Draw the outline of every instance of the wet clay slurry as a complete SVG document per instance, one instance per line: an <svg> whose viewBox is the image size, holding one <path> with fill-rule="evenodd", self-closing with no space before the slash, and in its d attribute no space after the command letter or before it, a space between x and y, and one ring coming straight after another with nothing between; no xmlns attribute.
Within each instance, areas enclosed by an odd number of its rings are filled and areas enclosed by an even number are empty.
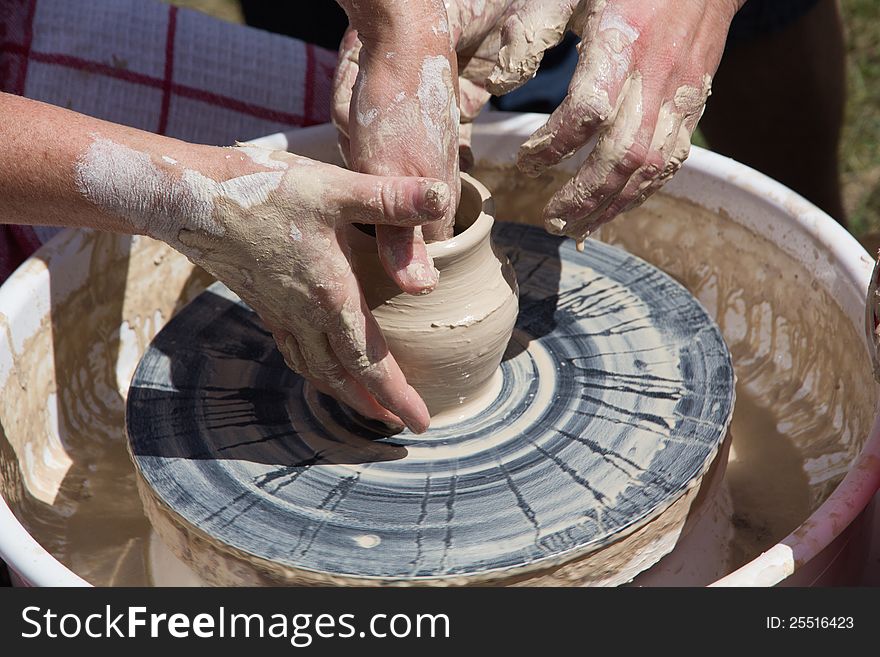
<svg viewBox="0 0 880 657"><path fill-rule="evenodd" d="M160 242L88 231L67 232L54 243L69 258L84 256L82 265L62 272L50 267L46 298L32 297L32 303L53 310L26 332L0 315L8 347L16 361L0 399L3 431L0 448L2 494L37 541L77 574L97 585L144 585L150 581L145 556L150 527L137 495L135 478L124 435L124 400L138 356L169 317L202 290L210 278ZM32 257L20 272L35 279L46 274L44 260ZM70 263L64 257L53 262Z"/></svg>

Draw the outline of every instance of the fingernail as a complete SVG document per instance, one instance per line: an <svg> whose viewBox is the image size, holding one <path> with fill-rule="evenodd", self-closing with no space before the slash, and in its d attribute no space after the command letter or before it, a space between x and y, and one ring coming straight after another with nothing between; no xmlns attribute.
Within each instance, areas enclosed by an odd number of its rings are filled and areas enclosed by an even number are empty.
<svg viewBox="0 0 880 657"><path fill-rule="evenodd" d="M444 214L449 205L451 197L451 193L448 185L443 182L432 182L425 191L423 197L422 210L433 215L440 215Z"/></svg>
<svg viewBox="0 0 880 657"><path fill-rule="evenodd" d="M422 434L426 432L430 424L417 421L407 421L407 427L412 433L417 434Z"/></svg>
<svg viewBox="0 0 880 657"><path fill-rule="evenodd" d="M416 294L423 295L428 294L434 290L439 281L439 271L434 267L433 263L429 262L427 267L424 263L414 262L406 266L405 272L409 279L420 287Z"/></svg>
<svg viewBox="0 0 880 657"><path fill-rule="evenodd" d="M398 414L409 430L416 434L422 434L430 427L430 416L427 408L418 392L409 385L407 400L418 407L415 413L409 413L405 415Z"/></svg>
<svg viewBox="0 0 880 657"><path fill-rule="evenodd" d="M382 421L380 420L381 424L387 428L389 432L394 433L400 433L406 428L403 424L399 424Z"/></svg>

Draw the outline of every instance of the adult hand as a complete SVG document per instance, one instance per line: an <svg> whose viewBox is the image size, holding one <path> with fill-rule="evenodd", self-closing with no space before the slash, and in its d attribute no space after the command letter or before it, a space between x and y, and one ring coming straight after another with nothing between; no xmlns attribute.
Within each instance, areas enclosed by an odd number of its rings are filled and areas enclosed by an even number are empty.
<svg viewBox="0 0 880 657"><path fill-rule="evenodd" d="M421 228L414 228L379 224L376 229L380 257L387 272L402 290L411 293L429 292L437 284L437 273L425 250L425 241L451 238L460 187L457 156L458 112L454 81L456 76L455 61L442 0L339 0L357 31L349 31L343 46L343 64L337 73L334 119L340 130L340 145L346 163L354 170L383 176L404 175L427 176L446 181L455 194L444 219Z"/></svg>
<svg viewBox="0 0 880 657"><path fill-rule="evenodd" d="M405 379L366 304L349 262L342 229L352 221L410 228L431 220L441 220L450 205L451 193L446 183L425 178L381 177L357 173L283 152L243 146L228 150L229 178L220 183L192 171L181 173L196 197L212 203L213 214L204 218L187 207L181 214L189 217L185 226L155 222L146 232L169 243L230 287L261 316L288 365L325 392L342 400L364 415L420 432L427 428L430 418L423 401Z"/></svg>
<svg viewBox="0 0 880 657"><path fill-rule="evenodd" d="M492 96L485 88L485 83L497 60L501 26L500 19L505 16L508 8L517 4L512 0L456 0L444 3L423 3L417 13L411 3L400 3L399 15L407 21L404 39L418 43L430 43L436 48L448 47L452 71L459 70L459 142L461 167L467 169L473 163L470 148L470 124ZM382 21L365 16L361 17L349 11L352 27L345 33L340 49L340 56L334 84L333 119L340 133L340 145L344 157L348 157L350 148L349 131L353 91L358 89L357 83L362 62L370 65L379 58L370 52L370 33L384 34ZM419 77L415 69L401 69L398 74L411 82ZM452 175L455 159L443 160L448 175ZM385 31L385 40L392 44L401 38ZM450 135L457 129L452 124L443 129ZM437 38L447 36L451 45L446 45ZM367 53L363 55L363 40L368 44ZM337 0L344 6L351 3L346 0ZM377 0L379 4L395 4L382 0Z"/></svg>
<svg viewBox="0 0 880 657"><path fill-rule="evenodd" d="M675 174L689 154L691 138L705 106L713 76L720 62L729 25L743 0L656 0L650 3L635 0L556 2L541 0L525 3L504 24L497 68L491 73L488 87L496 92L506 92L524 82L542 57L543 40L530 37L539 26L545 31L550 20L555 26L550 33L562 35L566 24L581 37L578 65L566 97L547 122L521 148L517 164L526 174L535 175L590 144L593 148L578 172L550 201L543 214L549 231L581 240L616 215L643 202Z"/></svg>
<svg viewBox="0 0 880 657"><path fill-rule="evenodd" d="M287 363L323 391L337 397L365 415L418 432L428 427L429 414L418 394L406 382L366 304L349 262L344 234L354 221L410 227L444 218L453 196L446 182L418 177L383 177L361 174L287 153L245 145L228 149L192 144L100 120L32 100L0 93L0 115L22 117L17 127L0 128L11 155L0 163L0 222L81 227L148 236L162 240L223 281L263 317Z"/></svg>
<svg viewBox="0 0 880 657"><path fill-rule="evenodd" d="M580 35L579 62L565 100L546 123L521 148L517 162L524 173L535 176L585 147L592 150L576 175L552 198L543 215L548 230L580 240L621 212L640 204L674 175L689 154L691 137L703 110L724 46L729 24L744 0L658 0L649 4L638 0L450 0L447 4L450 32L457 55L461 77L462 151L467 152L468 122L478 113L491 94L501 95L516 89L534 76L547 50L557 44L569 29ZM344 49L336 84L336 117L341 116L354 66L351 53Z"/></svg>

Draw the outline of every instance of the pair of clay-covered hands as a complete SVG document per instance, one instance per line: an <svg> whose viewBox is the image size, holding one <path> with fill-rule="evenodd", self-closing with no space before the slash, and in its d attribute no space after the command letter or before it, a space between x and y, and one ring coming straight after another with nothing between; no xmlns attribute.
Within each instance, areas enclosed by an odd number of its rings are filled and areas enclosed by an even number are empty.
<svg viewBox="0 0 880 657"><path fill-rule="evenodd" d="M543 213L547 230L580 240L619 213L644 201L678 170L689 151L690 140L708 97L710 80L720 60L729 25L742 0L446 0L340 0L353 25L344 38L334 85L333 119L339 130L341 151L352 172L284 153L248 154L247 167L283 175L280 185L256 211L229 203L225 211L241 214L250 230L218 247L193 250L191 257L238 292L263 317L288 365L320 387L369 417L422 432L431 419L418 393L407 384L367 307L348 260L345 229L350 222L376 223L379 254L388 273L406 293L427 293L437 284L437 273L427 255L424 242L449 237L458 196L460 163L469 164L470 123L492 95L510 92L533 77L545 51L560 41L568 29L580 36L579 62L564 102L520 150L518 165L524 173L534 176L584 147L592 149L580 170L552 199Z"/></svg>

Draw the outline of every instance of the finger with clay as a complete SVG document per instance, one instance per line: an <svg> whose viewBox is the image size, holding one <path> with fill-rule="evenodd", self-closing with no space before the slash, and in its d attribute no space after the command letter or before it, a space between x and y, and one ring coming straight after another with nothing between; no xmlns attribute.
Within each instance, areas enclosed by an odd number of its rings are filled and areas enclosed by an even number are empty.
<svg viewBox="0 0 880 657"><path fill-rule="evenodd" d="M426 251L425 242L448 239L452 234L460 186L458 160L458 105L454 81L457 74L444 7L440 0L405 2L398 0L375 0L371 2L339 2L348 13L352 26L344 38L334 87L333 119L340 132L340 145L346 164L356 171L386 176L401 175L428 176L446 181L454 192L453 202L443 219L420 228L402 227L381 223L375 228L380 258L387 273L403 291L414 294L428 293L437 285L438 275Z"/></svg>

